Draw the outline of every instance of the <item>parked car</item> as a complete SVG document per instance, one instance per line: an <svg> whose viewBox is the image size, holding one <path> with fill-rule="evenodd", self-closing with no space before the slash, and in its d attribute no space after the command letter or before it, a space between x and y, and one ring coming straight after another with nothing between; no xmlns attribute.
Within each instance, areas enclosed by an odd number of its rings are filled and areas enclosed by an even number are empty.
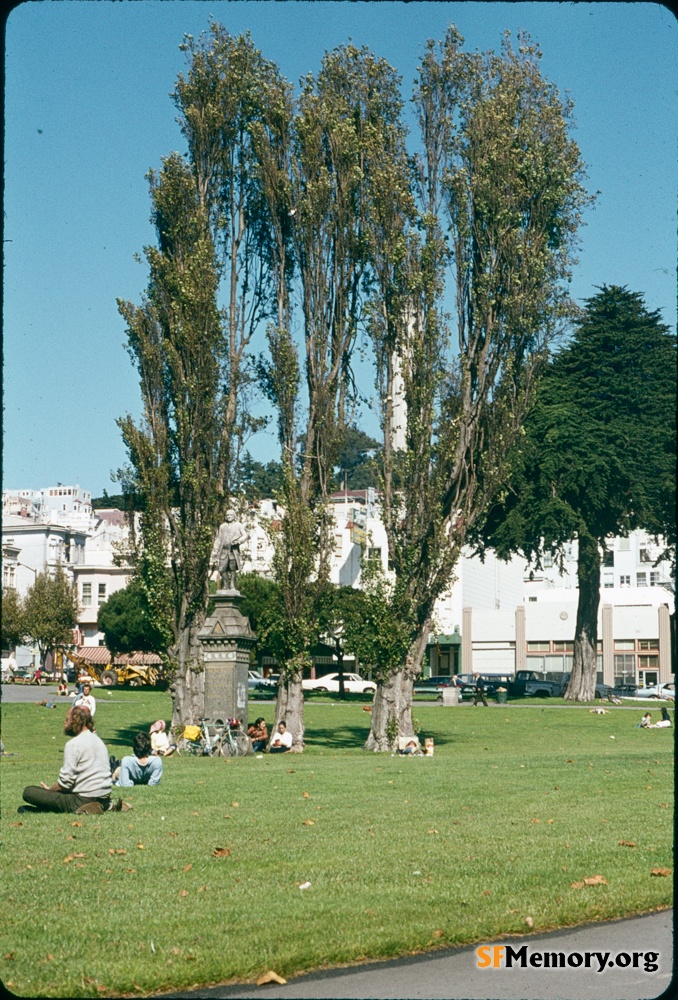
<svg viewBox="0 0 678 1000"><path fill-rule="evenodd" d="M426 678L419 678L415 683L413 689L414 693L434 693L440 689L446 687L455 686L456 682L455 678L448 675L436 675Z"/></svg>
<svg viewBox="0 0 678 1000"><path fill-rule="evenodd" d="M493 696L496 695L498 689L501 688L508 692L509 686L513 680L512 676L506 675L496 675L482 674L481 676L484 682L486 694Z"/></svg>
<svg viewBox="0 0 678 1000"><path fill-rule="evenodd" d="M266 676L255 670L248 670L248 690L270 690L277 687L279 674Z"/></svg>
<svg viewBox="0 0 678 1000"><path fill-rule="evenodd" d="M643 688L638 688L636 696L640 698L649 698L665 700L675 700L675 682L665 682Z"/></svg>
<svg viewBox="0 0 678 1000"><path fill-rule="evenodd" d="M620 685L616 685L613 689L613 694L618 697L623 698L634 698L639 697L639 690L640 690L636 684L622 684Z"/></svg>
<svg viewBox="0 0 678 1000"><path fill-rule="evenodd" d="M307 691L339 693L339 673L331 673L315 679L302 680L302 690ZM373 694L376 690L376 683L361 678L357 673L343 673L345 691L350 693Z"/></svg>

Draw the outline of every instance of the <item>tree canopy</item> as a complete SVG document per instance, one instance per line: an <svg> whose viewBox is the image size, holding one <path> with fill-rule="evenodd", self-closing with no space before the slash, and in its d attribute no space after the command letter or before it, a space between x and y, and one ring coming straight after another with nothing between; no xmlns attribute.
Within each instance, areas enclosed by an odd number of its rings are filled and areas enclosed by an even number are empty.
<svg viewBox="0 0 678 1000"><path fill-rule="evenodd" d="M34 583L27 592L22 605L23 632L26 638L37 645L43 662L47 654L63 646L69 646L72 641L72 631L77 624L79 609L76 586L69 579L61 567L57 567L53 575L48 572L38 573Z"/></svg>
<svg viewBox="0 0 678 1000"><path fill-rule="evenodd" d="M158 652L163 650L165 645L165 637L155 628L151 619L144 589L138 580L134 580L125 587L111 595L100 608L98 614L98 627L104 634L105 644L112 655L137 652Z"/></svg>
<svg viewBox="0 0 678 1000"><path fill-rule="evenodd" d="M597 618L601 558L606 538L642 528L675 546L676 386L676 341L657 311L648 311L641 294L616 286L604 286L587 301L583 317L566 346L554 355L540 383L536 405L527 420L510 486L489 514L482 534L504 558L517 551L538 562L544 550L562 558L563 546L574 538L578 539L580 604L575 635L575 666L570 687L572 696L590 699L595 685Z"/></svg>

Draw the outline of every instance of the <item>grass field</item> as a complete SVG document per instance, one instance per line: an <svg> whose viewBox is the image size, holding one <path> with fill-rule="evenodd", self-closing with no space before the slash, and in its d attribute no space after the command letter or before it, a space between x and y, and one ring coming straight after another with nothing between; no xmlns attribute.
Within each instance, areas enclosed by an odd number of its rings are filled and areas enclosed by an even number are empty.
<svg viewBox="0 0 678 1000"><path fill-rule="evenodd" d="M363 753L370 718L360 704L341 705L308 703L306 753L232 760L169 757L160 787L125 789L134 811L100 816L16 814L24 784L55 780L61 762L65 708L50 710L29 703L2 706L3 743L17 755L1 759L3 913L1 923L0 978L17 995L65 997L135 994L229 980L252 980L269 968L285 976L318 967L394 955L621 916L672 905L672 877L652 874L652 869L673 869L673 731L636 729L642 710L613 709L603 718L561 703L449 708L425 705L416 709L423 735L434 736L435 757L415 758ZM127 751L134 732L169 714L169 695L150 691L119 691L98 697L97 730L116 757ZM273 705L256 708L271 724ZM597 874L606 882L590 886L580 884Z"/></svg>

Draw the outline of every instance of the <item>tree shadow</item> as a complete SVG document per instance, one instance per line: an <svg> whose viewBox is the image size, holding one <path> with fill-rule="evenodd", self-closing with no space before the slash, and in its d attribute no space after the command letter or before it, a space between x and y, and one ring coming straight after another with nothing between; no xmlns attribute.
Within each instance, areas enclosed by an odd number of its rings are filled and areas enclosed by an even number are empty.
<svg viewBox="0 0 678 1000"><path fill-rule="evenodd" d="M113 735L107 736L105 742L113 746L122 746L127 748L131 751L134 738L138 733L144 733L148 734L148 726L139 724L135 724L125 728L119 728L115 730Z"/></svg>
<svg viewBox="0 0 678 1000"><path fill-rule="evenodd" d="M307 747L322 747L332 749L360 749L364 746L370 731L370 725L340 725L335 728L306 728L304 735L304 742ZM433 730L426 729L425 733L419 734L422 744L424 736L433 738L435 746L444 746L453 744L457 741L455 737L448 734L440 734Z"/></svg>

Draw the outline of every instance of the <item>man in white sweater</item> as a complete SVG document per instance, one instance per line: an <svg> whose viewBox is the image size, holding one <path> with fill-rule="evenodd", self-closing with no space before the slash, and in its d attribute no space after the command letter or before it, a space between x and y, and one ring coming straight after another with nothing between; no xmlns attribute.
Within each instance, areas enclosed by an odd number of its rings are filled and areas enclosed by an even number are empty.
<svg viewBox="0 0 678 1000"><path fill-rule="evenodd" d="M58 779L53 785L49 786L43 782L38 786L28 786L24 789L23 798L28 805L19 807L19 811L38 811L84 813L102 813L110 809L120 810L127 806L119 799L112 805L110 795L112 783L108 750L100 738L94 733L91 713L87 710L72 706L67 715L64 726L64 733L72 738L65 744L63 763Z"/></svg>

